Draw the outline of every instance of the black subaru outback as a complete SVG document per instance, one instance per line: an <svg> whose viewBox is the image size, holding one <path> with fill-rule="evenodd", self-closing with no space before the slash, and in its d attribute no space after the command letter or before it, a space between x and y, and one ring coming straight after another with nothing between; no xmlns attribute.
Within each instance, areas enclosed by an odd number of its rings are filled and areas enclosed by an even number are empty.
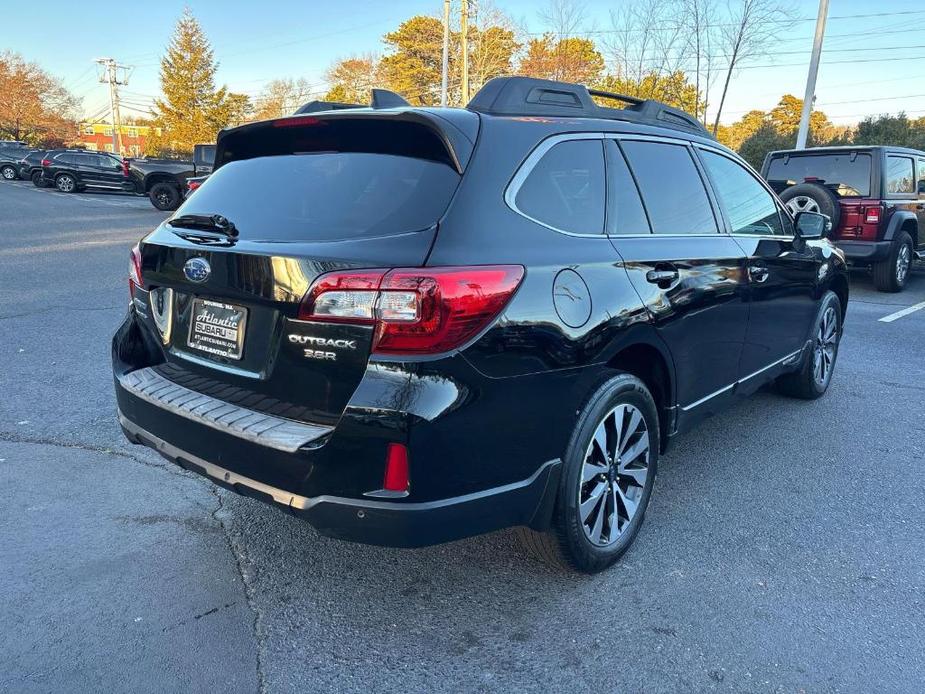
<svg viewBox="0 0 925 694"><path fill-rule="evenodd" d="M815 212L791 216L758 174L708 136L695 119L662 104L588 90L581 86L516 77L492 80L462 109L411 108L392 93L376 91L372 107L314 112L241 126L220 134L214 175L131 253L129 314L112 342L119 419L128 438L217 483L305 518L325 535L375 544L418 547L516 525L536 552L588 572L612 565L637 534L652 492L660 452L681 431L769 382L801 399L821 397L831 381L848 298L844 258L824 237L828 220ZM601 108L591 97L621 101L625 108Z"/></svg>

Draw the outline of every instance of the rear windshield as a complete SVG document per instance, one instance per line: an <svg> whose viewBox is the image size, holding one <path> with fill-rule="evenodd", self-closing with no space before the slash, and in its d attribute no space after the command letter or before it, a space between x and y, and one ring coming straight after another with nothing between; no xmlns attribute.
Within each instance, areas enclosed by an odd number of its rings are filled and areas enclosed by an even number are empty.
<svg viewBox="0 0 925 694"><path fill-rule="evenodd" d="M182 205L177 214L221 214L234 223L242 239L274 241L320 241L380 236L426 229L433 226L444 213L461 177L445 162L388 154L350 151L344 152L319 151L252 158L230 162L221 167Z"/></svg>
<svg viewBox="0 0 925 694"><path fill-rule="evenodd" d="M805 155L790 155L773 158L770 162L767 175L768 182L778 193L790 186L809 181L823 184L841 197L861 197L870 195L871 177L871 157L868 153L846 152L840 153Z"/></svg>

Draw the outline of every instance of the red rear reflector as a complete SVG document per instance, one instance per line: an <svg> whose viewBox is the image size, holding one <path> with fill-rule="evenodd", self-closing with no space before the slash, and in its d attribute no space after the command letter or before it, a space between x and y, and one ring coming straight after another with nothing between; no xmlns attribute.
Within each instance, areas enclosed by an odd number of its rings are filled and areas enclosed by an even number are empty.
<svg viewBox="0 0 925 694"><path fill-rule="evenodd" d="M383 484L383 490L397 492L407 492L410 486L408 456L407 448L403 444L391 443L387 447L385 470Z"/></svg>
<svg viewBox="0 0 925 694"><path fill-rule="evenodd" d="M431 268L405 268L331 272L317 278L303 300L299 313L299 319L376 325L372 350L376 353L401 354L434 354L455 349L476 335L496 317L514 294L524 275L524 267L516 265Z"/></svg>
<svg viewBox="0 0 925 694"><path fill-rule="evenodd" d="M273 127L279 128L286 127L315 126L324 124L324 122L318 118L307 116L302 116L300 117L291 117L273 121Z"/></svg>
<svg viewBox="0 0 925 694"><path fill-rule="evenodd" d="M140 288L144 287L142 278L140 245L137 243L130 253L129 282L130 296L134 298L136 287Z"/></svg>

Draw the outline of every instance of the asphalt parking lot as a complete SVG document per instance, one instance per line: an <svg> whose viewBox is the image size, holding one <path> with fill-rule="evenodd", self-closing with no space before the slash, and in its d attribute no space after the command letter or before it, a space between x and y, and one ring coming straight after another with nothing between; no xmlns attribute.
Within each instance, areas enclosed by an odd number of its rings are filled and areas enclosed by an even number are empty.
<svg viewBox="0 0 925 694"><path fill-rule="evenodd" d="M865 273L854 273L846 329L832 388L820 402L804 403L764 392L686 436L664 457L646 525L633 548L613 570L591 578L561 573L521 555L509 531L418 551L373 548L321 538L308 525L252 500L225 492L124 441L116 422L108 343L126 308L128 249L164 217L144 198L115 194L67 195L15 181L0 187L0 691L504 691L727 691L920 692L925 684L925 309L883 322L896 312L925 301L925 272L917 270L906 293L877 294Z"/></svg>

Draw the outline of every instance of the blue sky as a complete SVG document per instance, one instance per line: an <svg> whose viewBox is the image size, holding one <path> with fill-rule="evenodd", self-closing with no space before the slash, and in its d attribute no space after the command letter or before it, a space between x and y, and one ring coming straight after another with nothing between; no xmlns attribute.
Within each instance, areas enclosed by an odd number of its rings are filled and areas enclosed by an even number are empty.
<svg viewBox="0 0 925 694"><path fill-rule="evenodd" d="M95 57L110 56L135 67L129 86L122 91L126 101L142 107L159 93L158 61L184 5L189 5L209 36L220 64L218 82L256 97L268 80L285 77L303 77L323 91L324 72L332 61L352 54L382 51L381 36L414 14L440 15L442 0L392 0L386 3L360 0L277 0L267 3L220 0L159 0L155 2L108 3L20 2L6 0L0 32L0 50L13 49L61 78L82 99L86 116L101 110L108 104L108 89L97 81ZM919 3L894 0L831 0L825 48L817 86L817 105L837 123L855 122L865 115L905 110L911 117L925 116L925 87L919 84L925 64L925 8ZM817 8L816 0L795 0L796 15L802 18L769 54L741 70L733 79L722 119L729 122L751 108L769 109L783 93L803 94ZM537 11L544 3L525 0L494 0L495 5L532 33L545 29ZM601 31L610 28L609 11L619 3L587 0L585 29Z"/></svg>

